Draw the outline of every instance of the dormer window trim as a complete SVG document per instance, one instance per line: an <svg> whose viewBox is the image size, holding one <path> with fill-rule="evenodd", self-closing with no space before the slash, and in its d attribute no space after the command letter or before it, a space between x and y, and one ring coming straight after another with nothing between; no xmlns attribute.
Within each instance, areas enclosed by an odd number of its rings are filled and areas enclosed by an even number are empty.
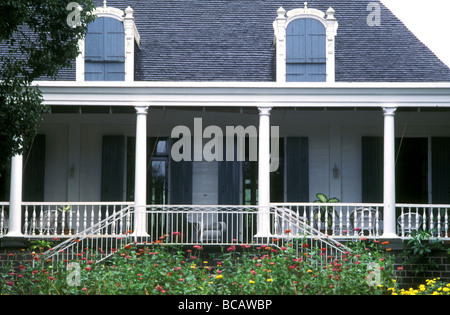
<svg viewBox="0 0 450 315"><path fill-rule="evenodd" d="M335 10L331 7L327 10L326 14L319 10L315 9L311 9L307 7L307 3L305 1L305 7L291 10L287 12L284 8L280 7L277 11L277 17L273 23L275 39L276 53L276 82L282 83L286 82L286 56L287 46L286 33L287 27L292 21L304 18L315 19L324 25L326 34L326 82L328 83L335 82L335 38L337 35L338 23L335 17Z"/></svg>
<svg viewBox="0 0 450 315"><path fill-rule="evenodd" d="M97 18L112 18L122 22L124 27L125 67L125 81L134 81L134 76L135 68L134 64L135 60L135 46L140 47L140 36L135 23L133 15L134 11L129 5L125 10L125 12L119 9L113 7L109 7L105 5L102 7L98 7L91 13L97 16ZM78 42L80 53L76 59L76 81L85 81L85 39L83 38Z"/></svg>

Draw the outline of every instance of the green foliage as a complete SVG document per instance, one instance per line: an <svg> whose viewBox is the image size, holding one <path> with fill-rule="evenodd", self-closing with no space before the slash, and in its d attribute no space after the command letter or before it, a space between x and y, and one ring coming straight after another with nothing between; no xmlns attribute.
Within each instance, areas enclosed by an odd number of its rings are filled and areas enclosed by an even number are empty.
<svg viewBox="0 0 450 315"><path fill-rule="evenodd" d="M52 241L44 240L36 240L32 241L30 246L28 249L33 251L38 249L42 252L43 252L47 249L49 249L52 247L53 243Z"/></svg>
<svg viewBox="0 0 450 315"><path fill-rule="evenodd" d="M87 29L87 24L93 20L95 16L87 14L93 9L93 0L81 0L77 1L83 8L80 18L82 24L77 27L72 27L67 24L67 17L70 11L66 10L68 0L7 0L0 3L0 48L4 53L0 59L0 127L0 166L5 165L13 154L21 153L31 145L42 116L47 110L43 105L43 101L41 93L37 87L33 85L33 81L45 76L53 79L61 68L70 66L73 61L79 53L77 41L85 36Z"/></svg>
<svg viewBox="0 0 450 315"><path fill-rule="evenodd" d="M75 261L80 267L79 285L69 286L67 280L73 270L67 270L65 261L55 265L43 262L40 255L35 256L33 265L29 264L4 270L0 279L0 294L29 294L64 295L68 294L109 295L192 295L196 294L207 295L301 295L322 294L331 295L390 294L389 288L395 286L392 260L386 250L380 243L363 240L349 244L353 252L347 252L342 258L328 257L328 252L323 248L310 247L310 242L305 243L299 240L284 246L259 246L239 245L223 248L223 253L216 256L207 255L201 246L196 245L191 248L172 247L161 245L153 245L143 248L131 243L106 262L96 263L96 255L92 249L86 248L77 256ZM296 251L296 244L302 251Z"/></svg>
<svg viewBox="0 0 450 315"><path fill-rule="evenodd" d="M326 207L322 206L315 210L314 216L314 220L317 222L320 218L320 222L325 222L325 220L327 220L329 229L332 226L333 222L333 217L337 216L336 210L335 212L333 208L333 207L330 206ZM316 203L337 203L341 201L339 199L334 197L329 199L325 194L321 193L317 193L316 196L318 199L313 202Z"/></svg>
<svg viewBox="0 0 450 315"><path fill-rule="evenodd" d="M443 250L444 248L441 242L437 240L431 240L432 234L433 231L426 231L421 230L412 232L411 239L407 242L407 247L404 252L406 259L406 263L414 265L414 270L416 274L420 274L424 272L429 269L437 267L437 265L430 256L431 253L436 250Z"/></svg>

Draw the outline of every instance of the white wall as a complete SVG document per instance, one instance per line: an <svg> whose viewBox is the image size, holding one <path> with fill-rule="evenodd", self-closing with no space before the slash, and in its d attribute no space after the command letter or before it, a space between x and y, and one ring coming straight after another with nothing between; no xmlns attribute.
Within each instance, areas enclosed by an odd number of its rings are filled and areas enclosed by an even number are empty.
<svg viewBox="0 0 450 315"><path fill-rule="evenodd" d="M304 136L309 138L310 188L310 201L316 200L315 193L322 192L331 197L338 197L344 202L361 202L361 136L383 136L383 115L381 110L358 111L322 110L307 111L297 110L272 110L271 124L280 126L280 136ZM47 146L46 150L45 201L64 201L68 200L93 201L100 201L102 135L114 135L135 136L135 114L112 114L52 114L44 116L44 122L39 132L46 135ZM255 109L250 110L250 115L246 109L240 113L185 110L165 111L150 108L148 118L148 136L168 136L175 125L184 125L192 127L194 117L203 117L203 127L210 125L217 125L223 128L227 125L258 126L258 115ZM396 136L413 137L450 136L450 112L429 113L401 112L396 114ZM195 176L193 197L195 203L208 203L217 199L217 179L216 166L199 163L194 168ZM334 179L332 171L335 165L339 168L339 177ZM76 166L74 177L68 178L69 171L72 165Z"/></svg>

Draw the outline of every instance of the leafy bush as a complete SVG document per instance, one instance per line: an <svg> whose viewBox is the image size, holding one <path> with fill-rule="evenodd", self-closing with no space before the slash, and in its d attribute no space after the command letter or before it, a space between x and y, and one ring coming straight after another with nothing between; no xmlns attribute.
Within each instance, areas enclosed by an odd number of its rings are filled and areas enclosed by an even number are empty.
<svg viewBox="0 0 450 315"><path fill-rule="evenodd" d="M90 248L79 254L74 262L79 266L75 285L69 285L69 280L73 280L75 270L67 267L68 261L53 265L42 261L42 256L36 253L33 262L16 267L12 265L0 275L0 294L32 294L59 295L92 294L115 295L137 294L158 295L227 295L231 294L248 295L341 294L351 295L360 294L390 294L395 287L393 264L384 242L362 240L349 244L352 250L339 259L326 256L324 248L313 248L299 240L299 244L290 243L284 246L260 246L240 245L225 247L220 255L214 257L206 253L199 244L189 248L175 247L156 244L140 247L132 243L121 250L106 262L95 263L96 257ZM301 249L301 254L296 251L297 246Z"/></svg>

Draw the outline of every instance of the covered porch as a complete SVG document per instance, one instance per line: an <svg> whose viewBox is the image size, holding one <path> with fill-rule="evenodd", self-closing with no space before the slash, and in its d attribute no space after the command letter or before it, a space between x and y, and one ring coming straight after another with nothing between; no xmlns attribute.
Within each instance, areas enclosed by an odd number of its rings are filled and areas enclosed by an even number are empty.
<svg viewBox="0 0 450 315"><path fill-rule="evenodd" d="M45 117L41 130L57 142L49 145L54 157L46 157L65 173L50 185L47 181L43 200L23 200L24 156L12 157L9 201L0 203L0 237L76 237L87 233L93 236L122 236L129 232L153 242L193 244L251 244L260 239L300 236L307 234L312 237L326 235L335 239L348 239L362 236L389 239L406 239L416 230L430 231L435 238L449 239L448 229L450 206L446 187L436 188L447 183L436 174L447 174L441 167L448 164L449 142L439 140L450 138L449 112L450 104L450 84L390 84L380 83L290 84L268 83L169 83L135 82L131 83L87 82L40 82L46 105L63 110L58 115L55 111ZM196 133L196 125L191 125L197 116L222 130L231 125L257 126L257 161L247 165L252 173L245 178L245 158L239 166L205 161L204 143L200 143L201 157L189 165L192 183L188 190L179 178L187 178L183 168L172 165L162 156L149 156L148 149L158 146L148 138L169 139L174 128L181 125ZM109 138L112 148L119 146L120 169L111 163L109 169L117 170L121 178L118 195L110 193L117 185L95 185L108 162L97 155L105 137L113 136L115 131L126 141ZM167 181L180 183L168 186L156 195L157 186L149 181L149 166L167 162ZM324 192L331 197L337 196L342 202L330 204L313 203L316 192ZM422 189L420 194L398 188L413 182L419 183L413 186ZM281 174L277 182L271 168L274 163L280 165ZM408 154L415 157L414 172L407 169ZM421 148L401 157L399 148ZM275 146L281 148L278 162L271 158ZM62 158L56 148L68 139ZM230 181L217 192L222 175ZM418 176L399 175L399 168ZM102 111L90 116L85 113L94 109ZM274 137L274 126L279 127L279 135ZM104 181L113 183L115 179L105 177ZM61 187L64 194L53 193ZM209 163L218 171L210 172ZM294 163L298 169L286 167ZM195 139L192 152L196 155ZM80 112L64 111L75 108ZM60 132L63 124L66 135ZM423 157L414 156L418 151Z"/></svg>

